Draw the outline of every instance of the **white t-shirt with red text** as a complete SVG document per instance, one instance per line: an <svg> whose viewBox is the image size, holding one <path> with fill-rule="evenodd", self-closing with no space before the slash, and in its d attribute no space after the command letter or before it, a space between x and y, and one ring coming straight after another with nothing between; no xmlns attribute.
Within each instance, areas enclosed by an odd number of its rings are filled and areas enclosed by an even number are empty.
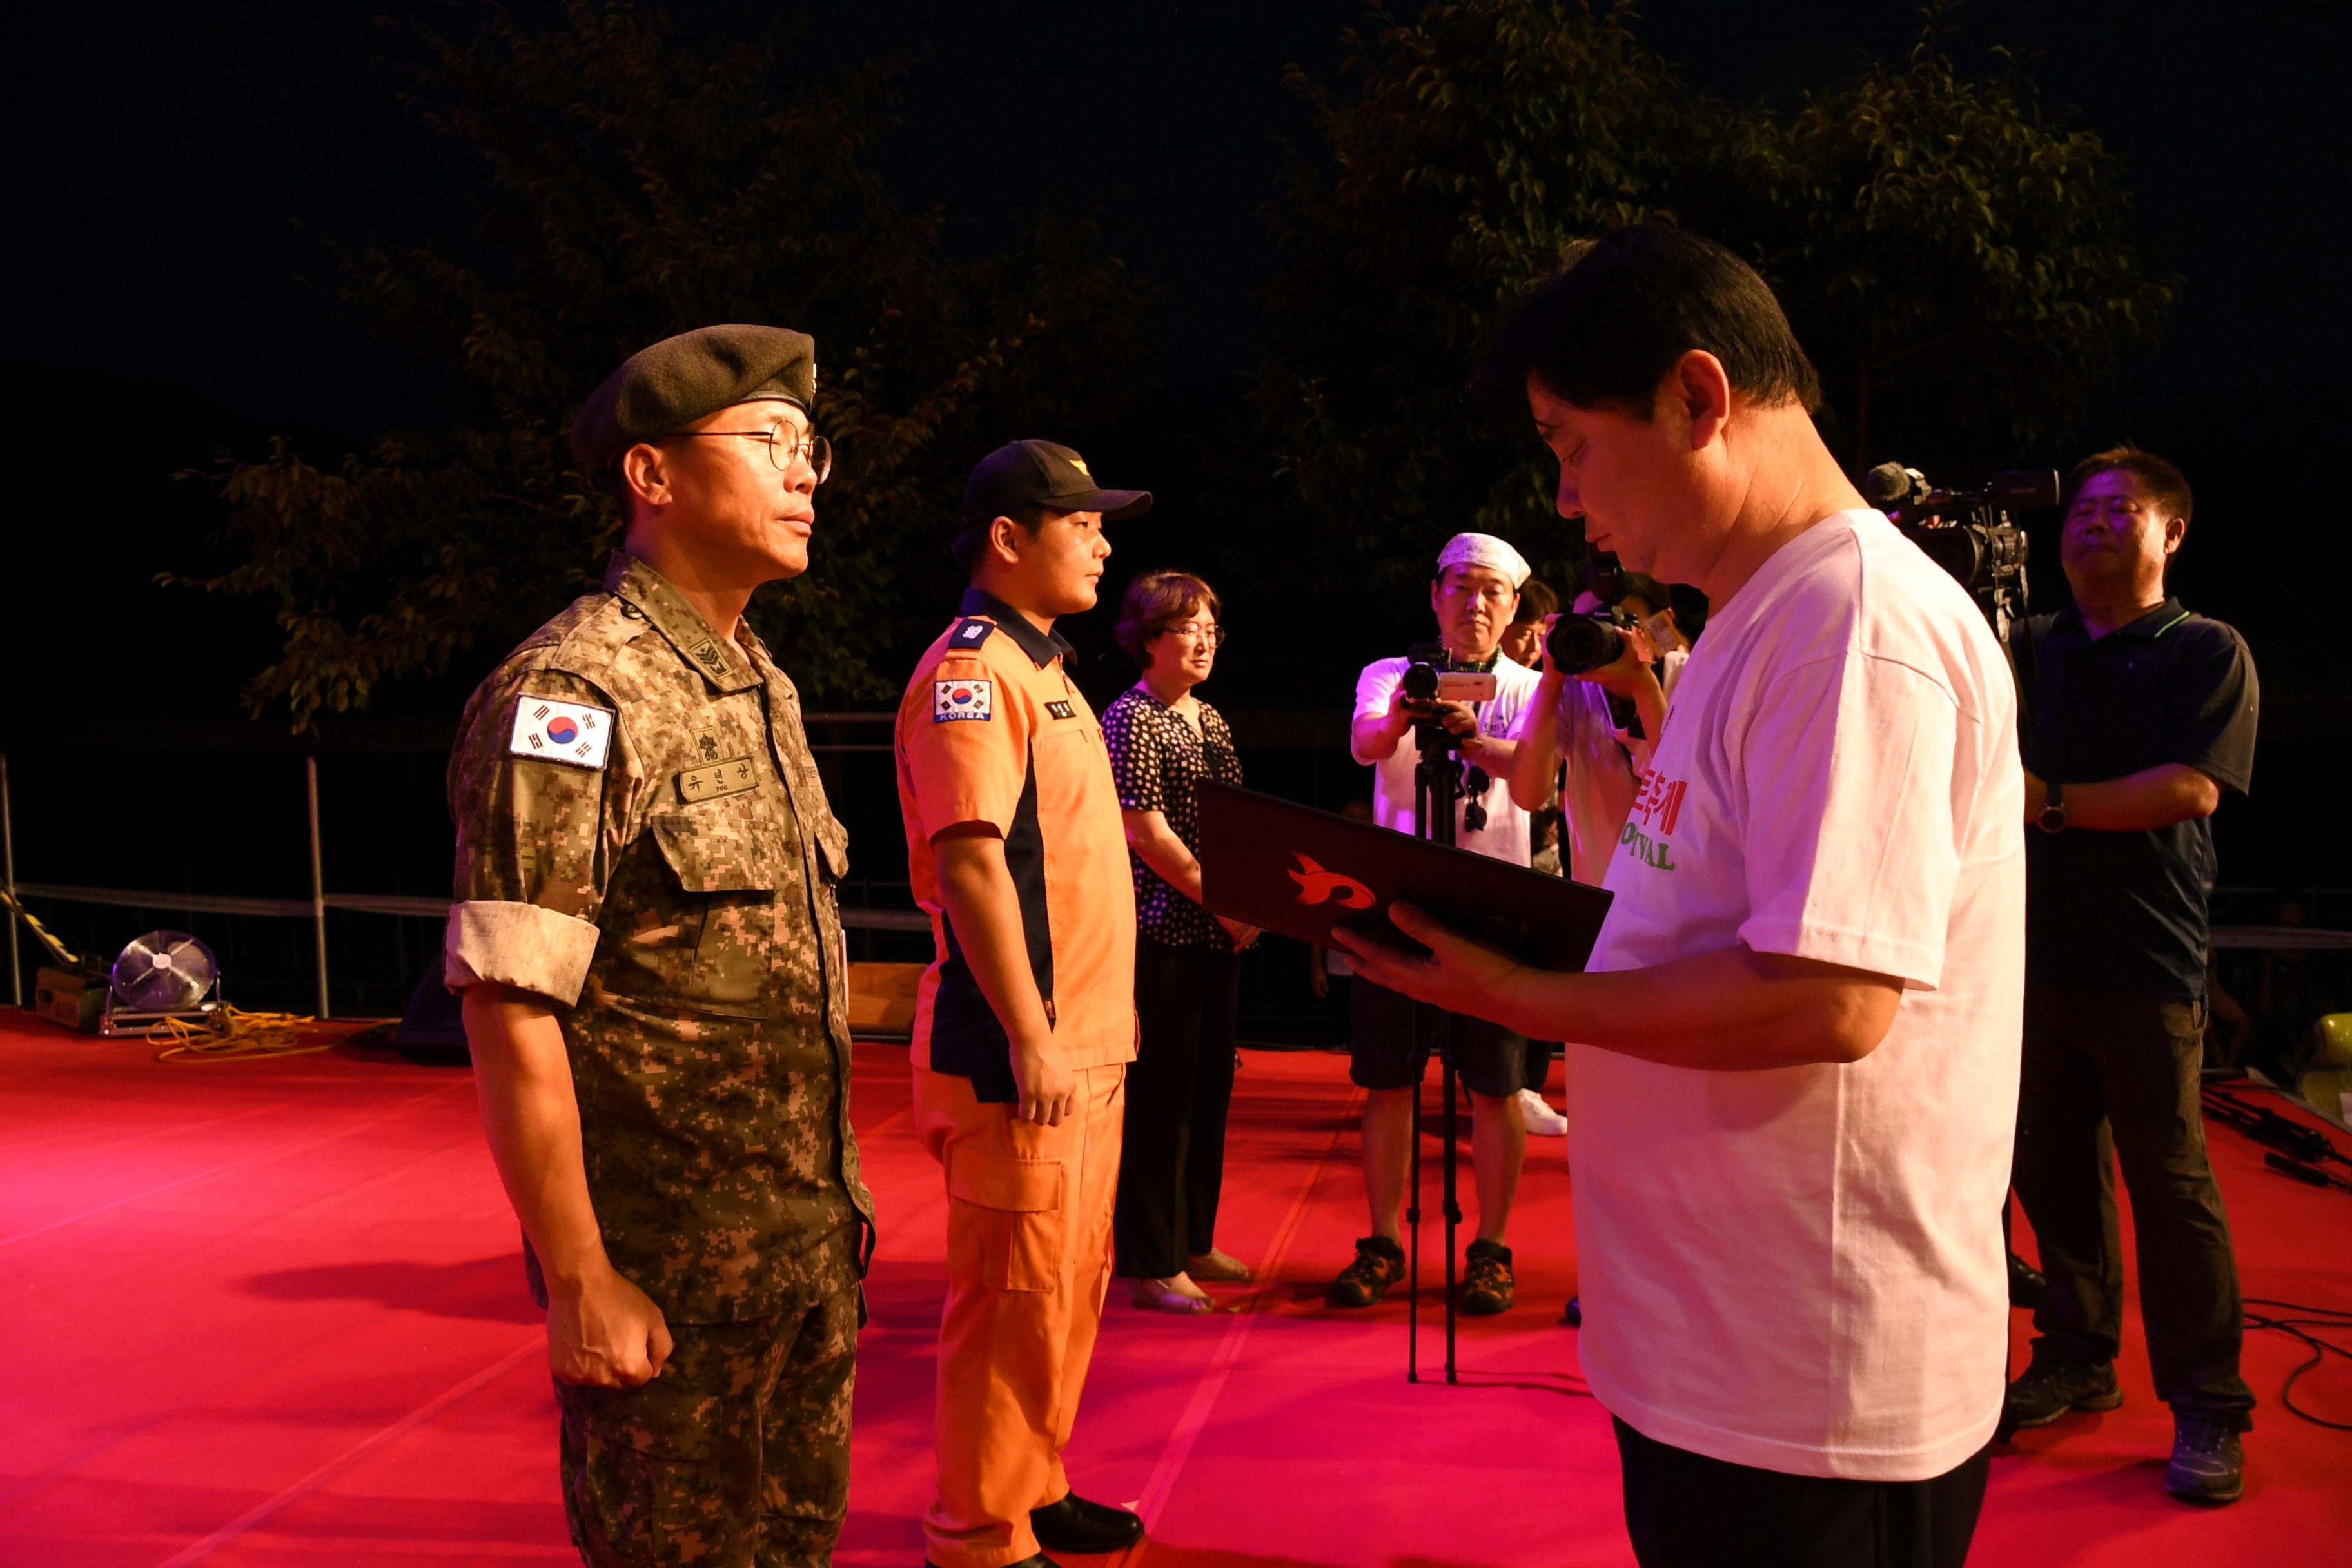
<svg viewBox="0 0 2352 1568"><path fill-rule="evenodd" d="M1810 958L1899 978L1906 987L1889 1033L1861 1062L1738 1072L1670 1068L1591 1047L1567 1053L1586 1378L1605 1408L1653 1439L1731 1462L1797 1474L1895 1481L1937 1477L1969 1458L1990 1440L2002 1401L2009 1323L2001 1230L2017 1101L2023 976L2023 793L2011 673L1976 605L1959 586L1875 511L1835 513L1778 551L1710 619L1683 674L1606 882L1616 897L1589 968L1625 971L1732 948Z"/></svg>

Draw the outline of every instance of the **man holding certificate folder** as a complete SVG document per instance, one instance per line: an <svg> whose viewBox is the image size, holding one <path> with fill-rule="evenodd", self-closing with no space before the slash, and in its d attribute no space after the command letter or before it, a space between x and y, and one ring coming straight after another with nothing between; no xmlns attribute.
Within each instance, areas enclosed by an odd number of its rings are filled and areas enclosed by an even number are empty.
<svg viewBox="0 0 2352 1568"><path fill-rule="evenodd" d="M2007 1281L2000 1229L2018 1085L2023 947L2022 801L2012 685L2000 649L1969 596L1858 496L1812 426L1819 382L1765 283L1729 251L1683 231L1645 224L1580 247L1506 321L1481 380L1527 410L1560 465L1558 509L1630 567L1703 590L1713 614L1679 684L1605 883L1615 898L1585 973L1529 967L1401 903L1391 917L1429 955L1360 934L1335 933L1376 983L1568 1047L1584 1375L1617 1424L1629 1535L1642 1563L1960 1564L1974 1530L2005 1377Z"/></svg>

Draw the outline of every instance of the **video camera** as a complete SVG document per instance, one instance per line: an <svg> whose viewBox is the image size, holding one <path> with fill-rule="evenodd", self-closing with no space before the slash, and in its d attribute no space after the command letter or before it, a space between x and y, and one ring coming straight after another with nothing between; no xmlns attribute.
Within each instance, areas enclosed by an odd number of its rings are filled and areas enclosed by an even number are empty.
<svg viewBox="0 0 2352 1568"><path fill-rule="evenodd" d="M1407 648L1407 668L1400 683L1407 700L1421 704L1438 702L1470 703L1494 700L1498 686L1492 671L1465 671L1454 669L1451 656L1442 645L1424 644Z"/></svg>
<svg viewBox="0 0 2352 1568"><path fill-rule="evenodd" d="M1861 486L1864 497L1976 598L1998 637L2006 644L2010 623L2025 614L2028 538L2008 513L2053 508L2060 498L2060 480L2054 468L2007 470L1993 474L1980 489L1960 490L1932 488L1918 469L1890 461L1866 472Z"/></svg>
<svg viewBox="0 0 2352 1568"><path fill-rule="evenodd" d="M1473 704L1495 700L1498 686L1494 672L1454 669L1451 654L1441 644L1421 644L1407 648L1407 668L1400 682L1402 692L1414 715L1412 730L1417 748L1423 760L1457 757L1461 739L1446 729L1431 705L1438 703ZM1461 821L1465 831L1482 831L1489 820L1482 800L1493 782L1486 770L1473 763L1461 783L1460 792L1466 800Z"/></svg>

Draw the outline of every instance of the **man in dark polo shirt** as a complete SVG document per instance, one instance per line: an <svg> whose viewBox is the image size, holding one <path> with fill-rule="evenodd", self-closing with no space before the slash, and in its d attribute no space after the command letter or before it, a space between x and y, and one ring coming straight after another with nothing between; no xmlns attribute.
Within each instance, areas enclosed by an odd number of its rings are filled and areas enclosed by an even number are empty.
<svg viewBox="0 0 2352 1568"><path fill-rule="evenodd" d="M2187 1500L2226 1504L2242 1492L2241 1441L2255 1401L2239 1372L2242 1306L2225 1214L2206 1155L2200 1104L2209 897L2216 868L2210 819L2225 790L2244 794L2250 782L2259 697L2252 658L2235 629L2194 615L2165 594L2164 574L2191 520L2190 488L2172 464L2121 447L2078 464L2067 484L2060 555L2075 603L2031 625L2032 729L2025 752L2029 833L2028 982L2015 1184L2039 1242L2047 1284L2030 1367L2008 1391L2003 1430L2046 1425L2071 1411L2115 1408L2122 1280L2112 1170L2118 1155L2136 1221L2141 1306L2158 1394L2173 1407L2177 1433L2166 1489Z"/></svg>

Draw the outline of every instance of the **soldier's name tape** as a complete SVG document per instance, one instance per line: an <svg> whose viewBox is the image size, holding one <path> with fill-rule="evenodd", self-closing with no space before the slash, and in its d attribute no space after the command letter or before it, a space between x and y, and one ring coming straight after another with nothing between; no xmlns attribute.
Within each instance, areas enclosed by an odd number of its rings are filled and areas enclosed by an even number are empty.
<svg viewBox="0 0 2352 1568"><path fill-rule="evenodd" d="M934 723L954 721L990 721L992 717L992 681L989 679L959 679L935 681Z"/></svg>
<svg viewBox="0 0 2352 1568"><path fill-rule="evenodd" d="M614 714L612 710L526 693L519 699L509 746L512 754L548 760L595 771L605 768Z"/></svg>
<svg viewBox="0 0 2352 1568"><path fill-rule="evenodd" d="M678 773L677 777L677 791L682 801L690 802L719 798L752 788L760 776L748 758L738 757Z"/></svg>

